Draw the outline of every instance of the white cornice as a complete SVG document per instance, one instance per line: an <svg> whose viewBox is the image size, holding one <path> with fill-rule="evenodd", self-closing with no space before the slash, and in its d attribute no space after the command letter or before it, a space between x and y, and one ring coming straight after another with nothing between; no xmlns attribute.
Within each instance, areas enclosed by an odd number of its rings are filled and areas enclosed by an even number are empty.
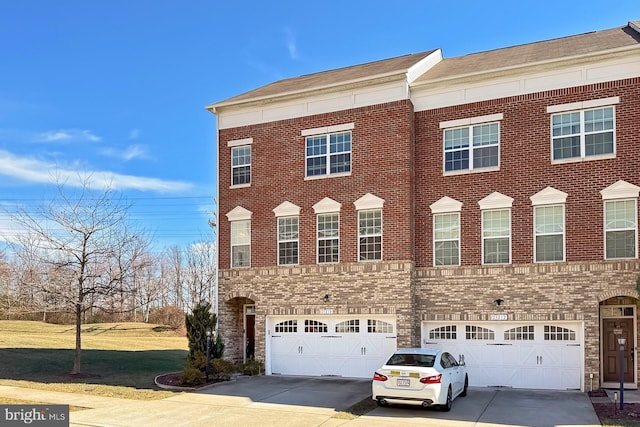
<svg viewBox="0 0 640 427"><path fill-rule="evenodd" d="M498 209L511 208L513 203L514 199L498 192L493 192L479 201L478 202L479 206L481 210L490 209Z"/></svg>
<svg viewBox="0 0 640 427"><path fill-rule="evenodd" d="M382 208L385 200L370 193L367 193L354 202L356 210L378 209Z"/></svg>
<svg viewBox="0 0 640 427"><path fill-rule="evenodd" d="M291 216L296 216L300 214L300 207L290 202L286 201L275 208L274 207L273 211L276 217Z"/></svg>
<svg viewBox="0 0 640 427"><path fill-rule="evenodd" d="M330 213L339 212L341 208L341 203L338 202L328 197L324 198L312 206L316 214Z"/></svg>
<svg viewBox="0 0 640 427"><path fill-rule="evenodd" d="M240 206L236 206L235 208L230 211L226 214L228 221L233 221L250 220L252 216L252 212Z"/></svg>
<svg viewBox="0 0 640 427"><path fill-rule="evenodd" d="M549 186L535 194L530 197L531 203L535 206L539 205L560 204L564 204L568 195L567 193L561 191Z"/></svg>

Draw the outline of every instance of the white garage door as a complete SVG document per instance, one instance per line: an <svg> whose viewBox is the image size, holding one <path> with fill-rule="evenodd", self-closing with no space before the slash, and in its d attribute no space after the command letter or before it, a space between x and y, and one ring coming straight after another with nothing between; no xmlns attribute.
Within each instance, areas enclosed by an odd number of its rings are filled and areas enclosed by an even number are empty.
<svg viewBox="0 0 640 427"><path fill-rule="evenodd" d="M374 371L384 364L397 347L395 318L382 316L364 317L308 316L306 317L267 317L267 324L267 374L300 375L320 376L327 375L349 377L372 377Z"/></svg>
<svg viewBox="0 0 640 427"><path fill-rule="evenodd" d="M422 346L445 349L459 358L463 357L469 374L469 384L473 386L496 386L537 389L582 389L583 367L583 325L578 322L424 322L422 326Z"/></svg>

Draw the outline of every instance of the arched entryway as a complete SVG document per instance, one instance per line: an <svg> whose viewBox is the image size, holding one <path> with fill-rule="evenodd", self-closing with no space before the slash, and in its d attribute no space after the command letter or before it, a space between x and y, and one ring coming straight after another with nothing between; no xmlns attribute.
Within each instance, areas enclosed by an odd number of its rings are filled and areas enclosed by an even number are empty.
<svg viewBox="0 0 640 427"><path fill-rule="evenodd" d="M619 388L621 379L623 379L625 388L637 389L637 300L634 296L622 295L617 295L606 299L600 303L600 333L601 370L602 388ZM621 350L621 343L624 343L623 350Z"/></svg>
<svg viewBox="0 0 640 427"><path fill-rule="evenodd" d="M225 321L225 336L227 343L227 350L225 352L229 358L239 361L245 362L250 359L255 358L256 341L255 316L255 300L249 297L241 296L234 296L226 301L222 309L226 312Z"/></svg>

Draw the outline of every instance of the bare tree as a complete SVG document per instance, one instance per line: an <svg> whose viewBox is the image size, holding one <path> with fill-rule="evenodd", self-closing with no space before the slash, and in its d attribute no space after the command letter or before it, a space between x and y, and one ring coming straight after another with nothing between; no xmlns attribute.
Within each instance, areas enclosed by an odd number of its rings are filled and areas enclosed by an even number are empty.
<svg viewBox="0 0 640 427"><path fill-rule="evenodd" d="M36 254L39 261L46 266L47 281L33 281L33 286L73 312L75 318L76 340L72 373L81 373L81 331L85 313L106 297L112 297L114 293L121 291L123 285L140 266L138 261L140 240L139 235L127 227L127 215L129 207L108 188L102 191L92 191L88 181L84 181L81 189L71 194L66 191L63 185L58 185L59 199L42 206L34 213L20 208L12 217L27 232L14 243L24 252Z"/></svg>

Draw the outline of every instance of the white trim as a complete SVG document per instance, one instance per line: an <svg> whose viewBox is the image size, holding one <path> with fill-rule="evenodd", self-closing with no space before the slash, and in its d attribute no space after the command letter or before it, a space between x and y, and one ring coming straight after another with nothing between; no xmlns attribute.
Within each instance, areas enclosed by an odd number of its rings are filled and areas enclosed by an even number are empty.
<svg viewBox="0 0 640 427"><path fill-rule="evenodd" d="M575 110L586 109L598 107L607 106L618 104L620 100L619 96L612 97L571 103L555 105L547 107L547 113L554 113Z"/></svg>
<svg viewBox="0 0 640 427"><path fill-rule="evenodd" d="M301 136L308 136L320 134L331 133L350 130L354 129L355 125L354 123L346 123L348 124L335 125L323 127L301 130Z"/></svg>
<svg viewBox="0 0 640 427"><path fill-rule="evenodd" d="M638 198L640 191L640 187L627 182L623 180L620 180L600 191L603 200L619 199L628 198Z"/></svg>
<svg viewBox="0 0 640 427"><path fill-rule="evenodd" d="M511 205L507 206L485 209L481 208L481 257L482 265L507 265L512 263L512 214ZM500 212L503 211L507 211L509 216L509 226L508 235L504 236L499 236L485 237L485 229L484 224L485 214L496 212ZM508 257L508 262L486 262L485 257L485 241L500 238L509 238Z"/></svg>
<svg viewBox="0 0 640 427"><path fill-rule="evenodd" d="M460 212L462 208L463 203L447 196L442 197L442 198L430 205L431 212L434 214L441 213L456 212Z"/></svg>
<svg viewBox="0 0 640 427"><path fill-rule="evenodd" d="M227 147L235 147L245 145L249 145L253 143L253 138L243 138L245 139L232 140L227 142Z"/></svg>
<svg viewBox="0 0 640 427"><path fill-rule="evenodd" d="M293 216L299 216L301 208L291 202L285 201L275 208L274 207L273 211L276 217Z"/></svg>
<svg viewBox="0 0 640 427"><path fill-rule="evenodd" d="M440 129L448 128L465 126L482 123L498 121L503 120L503 113L494 114L474 117L472 118L459 119L440 122L439 125Z"/></svg>
<svg viewBox="0 0 640 427"><path fill-rule="evenodd" d="M558 204L565 204L568 194L549 186L535 194L529 197L533 206L545 205Z"/></svg>
<svg viewBox="0 0 640 427"><path fill-rule="evenodd" d="M385 200L370 193L367 193L355 201L354 204L357 211L361 210L378 209L382 209L384 204Z"/></svg>
<svg viewBox="0 0 640 427"><path fill-rule="evenodd" d="M315 214L336 213L340 212L341 208L341 203L338 202L328 197L326 197L321 200L312 206Z"/></svg>
<svg viewBox="0 0 640 427"><path fill-rule="evenodd" d="M535 263L545 263L566 262L566 207L564 201L550 204L544 203L537 205L534 204L533 211L533 257ZM562 260L539 261L537 258L537 237L542 236L554 236L561 233L543 233L539 234L536 232L537 220L536 210L539 208L552 208L555 207L562 207Z"/></svg>
<svg viewBox="0 0 640 427"><path fill-rule="evenodd" d="M511 208L514 200L515 199L495 191L494 192L485 197L477 202L481 210L492 209L496 209Z"/></svg>
<svg viewBox="0 0 640 427"><path fill-rule="evenodd" d="M316 234L315 238L316 242L316 263L320 265L329 264L335 264L340 262L340 215L339 211L331 210L332 211L320 212L316 211ZM326 238L320 239L319 234L319 226L318 228L319 218L322 215L337 215L337 227L338 234L336 237ZM320 241L335 240L333 239L337 240L338 248L338 260L334 262L320 262L319 257L319 245ZM324 198L323 200L330 200L332 199Z"/></svg>
<svg viewBox="0 0 640 427"><path fill-rule="evenodd" d="M235 208L230 211L226 214L229 222L234 221L251 220L252 212L240 206L236 206Z"/></svg>
<svg viewBox="0 0 640 427"><path fill-rule="evenodd" d="M603 236L604 260L630 259L634 259L638 258L638 198L637 195L634 197L618 198L618 197L607 199L603 199ZM617 202L632 202L634 205L634 219L635 221L633 229L634 235L634 256L630 257L607 257L607 236L609 232L626 231L631 231L631 228L625 228L607 229L607 203L615 203Z"/></svg>

